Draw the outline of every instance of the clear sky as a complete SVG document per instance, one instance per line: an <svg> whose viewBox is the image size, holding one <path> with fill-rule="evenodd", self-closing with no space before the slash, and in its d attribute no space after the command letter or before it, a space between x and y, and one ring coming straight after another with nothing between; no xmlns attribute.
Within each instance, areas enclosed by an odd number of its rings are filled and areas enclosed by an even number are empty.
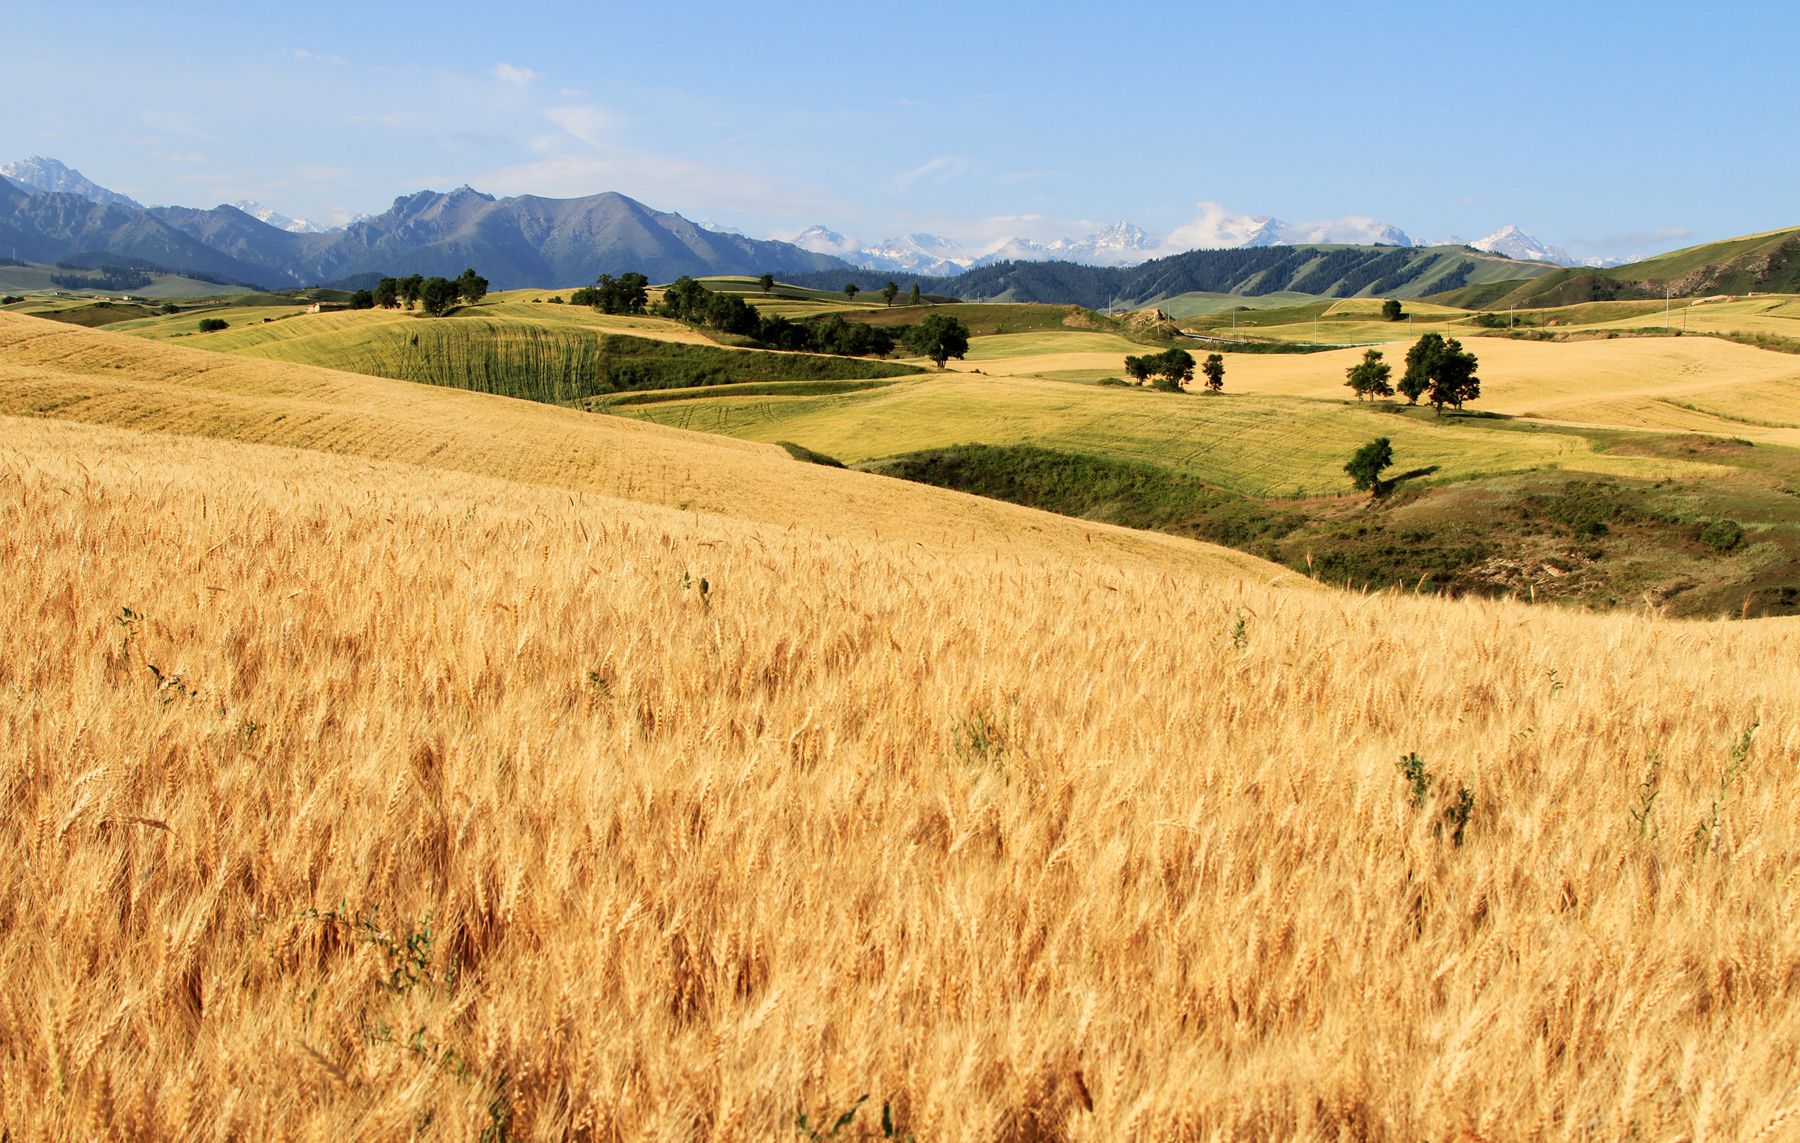
<svg viewBox="0 0 1800 1143"><path fill-rule="evenodd" d="M866 240L924 229L970 242L1008 233L1046 240L1123 218L1162 235L1195 219L1204 203L1296 221L1372 215L1421 239L1478 237L1511 222L1578 255L1637 254L1800 222L1800 95L1792 60L1800 7L1786 3L1075 4L887 3L535 3L49 4L0 0L5 109L0 116L0 162L46 154L144 202L205 206L246 197L324 223L384 210L396 196L426 187L568 197L609 190L758 236L791 233L815 222Z"/></svg>

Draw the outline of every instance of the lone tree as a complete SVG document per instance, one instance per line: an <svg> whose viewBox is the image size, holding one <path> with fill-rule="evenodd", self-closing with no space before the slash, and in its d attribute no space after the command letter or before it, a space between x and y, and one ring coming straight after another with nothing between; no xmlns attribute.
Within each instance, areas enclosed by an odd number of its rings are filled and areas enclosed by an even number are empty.
<svg viewBox="0 0 1800 1143"><path fill-rule="evenodd" d="M1220 353L1210 353L1200 368L1206 379L1205 385L1208 390L1215 393L1222 391L1225 369L1224 359Z"/></svg>
<svg viewBox="0 0 1800 1143"><path fill-rule="evenodd" d="M1383 352L1369 348L1360 363L1348 369L1346 385L1354 390L1359 401L1376 397L1392 397L1395 390L1389 380L1392 367L1383 361Z"/></svg>
<svg viewBox="0 0 1800 1143"><path fill-rule="evenodd" d="M1464 350L1457 339L1447 340L1433 332L1422 336L1408 352L1406 370L1398 389L1414 405L1423 395L1440 415L1445 404L1452 405L1460 410L1465 402L1480 398L1480 382L1475 373L1477 362L1475 355Z"/></svg>
<svg viewBox="0 0 1800 1143"><path fill-rule="evenodd" d="M766 296L770 294L775 281L775 276L771 273L764 272L758 279L762 294Z"/></svg>
<svg viewBox="0 0 1800 1143"><path fill-rule="evenodd" d="M1398 299L1389 298L1383 301L1382 310L1382 318L1390 322L1403 320L1406 316Z"/></svg>
<svg viewBox="0 0 1800 1143"><path fill-rule="evenodd" d="M1381 472L1392 465L1393 454L1389 438L1382 437L1372 440L1359 448L1344 467L1344 471L1349 475L1357 491L1369 491L1378 498L1387 491L1387 485L1380 478Z"/></svg>
<svg viewBox="0 0 1800 1143"><path fill-rule="evenodd" d="M915 306L921 304L921 293L919 285L916 282L911 285L909 304Z"/></svg>
<svg viewBox="0 0 1800 1143"><path fill-rule="evenodd" d="M909 350L931 360L942 370L950 357L963 359L967 353L969 331L958 319L944 314L933 314L926 317L906 334L904 343Z"/></svg>
<svg viewBox="0 0 1800 1143"><path fill-rule="evenodd" d="M894 303L894 301L899 292L899 288L896 283L890 280L886 283L881 292L887 306L891 307Z"/></svg>
<svg viewBox="0 0 1800 1143"><path fill-rule="evenodd" d="M853 300L857 293L860 292L859 288L853 281L845 285L843 291L847 299Z"/></svg>

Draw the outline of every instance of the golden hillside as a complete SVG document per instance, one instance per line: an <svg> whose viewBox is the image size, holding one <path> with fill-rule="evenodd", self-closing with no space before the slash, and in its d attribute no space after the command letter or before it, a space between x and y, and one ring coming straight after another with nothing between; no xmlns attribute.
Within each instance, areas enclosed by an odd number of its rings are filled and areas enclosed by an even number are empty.
<svg viewBox="0 0 1800 1143"><path fill-rule="evenodd" d="M776 450L442 390L211 355L0 317L0 903L0 1126L23 1138L808 1138L869 1097L839 1137L902 1136L937 1139L1784 1137L1800 1123L1791 1085L1800 1053L1800 683L1800 623L1696 624L1317 590L1245 557L791 461Z"/></svg>

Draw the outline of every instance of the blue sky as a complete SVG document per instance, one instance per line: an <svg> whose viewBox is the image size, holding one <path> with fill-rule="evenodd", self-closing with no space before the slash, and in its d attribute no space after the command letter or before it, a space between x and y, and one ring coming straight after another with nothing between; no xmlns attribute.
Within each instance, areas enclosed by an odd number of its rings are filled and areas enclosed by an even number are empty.
<svg viewBox="0 0 1800 1143"><path fill-rule="evenodd" d="M398 194L467 183L492 193L573 196L611 190L756 235L791 233L816 222L866 240L923 229L972 242L1011 233L1046 240L1124 218L1163 235L1193 221L1204 203L1296 221L1372 215L1421 238L1477 237L1510 222L1582 256L1638 253L1800 223L1800 106L1790 61L1800 10L1784 4L1063 4L747 4L185 4L174 10L123 4L5 4L7 113L0 117L0 161L48 154L141 201L200 206L249 197L292 215L325 221L384 210Z"/></svg>

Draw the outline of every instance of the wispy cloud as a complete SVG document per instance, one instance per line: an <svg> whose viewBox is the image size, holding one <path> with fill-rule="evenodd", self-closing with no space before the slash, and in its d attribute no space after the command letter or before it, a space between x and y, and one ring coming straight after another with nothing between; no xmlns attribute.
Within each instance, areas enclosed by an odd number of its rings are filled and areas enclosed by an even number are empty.
<svg viewBox="0 0 1800 1143"><path fill-rule="evenodd" d="M221 141L218 137L203 130L188 116L178 112L160 111L144 111L140 117L145 124L157 130L215 142Z"/></svg>
<svg viewBox="0 0 1800 1143"><path fill-rule="evenodd" d="M1694 236L1692 229L1677 227L1660 227L1649 230L1587 237L1575 237L1568 240L1569 246L1599 257L1637 256L1663 252Z"/></svg>
<svg viewBox="0 0 1800 1143"><path fill-rule="evenodd" d="M572 137L595 148L604 145L606 135L619 123L618 118L606 109L595 104L567 104L548 108L543 112L546 118Z"/></svg>
<svg viewBox="0 0 1800 1143"><path fill-rule="evenodd" d="M341 57L334 55L314 52L303 48L291 48L288 53L293 59L305 62L314 62L326 64L337 67L348 67L348 61Z"/></svg>
<svg viewBox="0 0 1800 1143"><path fill-rule="evenodd" d="M518 67L506 62L500 62L491 70L491 74L501 81L521 87L529 86L537 77L538 73L532 69L523 67Z"/></svg>
<svg viewBox="0 0 1800 1143"><path fill-rule="evenodd" d="M916 167L902 173L895 180L896 189L905 190L923 180L934 182L941 182L957 176L967 169L967 161L959 156L951 155L940 155Z"/></svg>
<svg viewBox="0 0 1800 1143"><path fill-rule="evenodd" d="M611 148L598 154L560 154L488 172L473 181L482 189L501 194L535 194L550 197L580 197L613 190L645 201L660 209L789 217L795 213L827 215L843 211L843 203L818 198L760 175L739 170L729 170L678 157Z"/></svg>

